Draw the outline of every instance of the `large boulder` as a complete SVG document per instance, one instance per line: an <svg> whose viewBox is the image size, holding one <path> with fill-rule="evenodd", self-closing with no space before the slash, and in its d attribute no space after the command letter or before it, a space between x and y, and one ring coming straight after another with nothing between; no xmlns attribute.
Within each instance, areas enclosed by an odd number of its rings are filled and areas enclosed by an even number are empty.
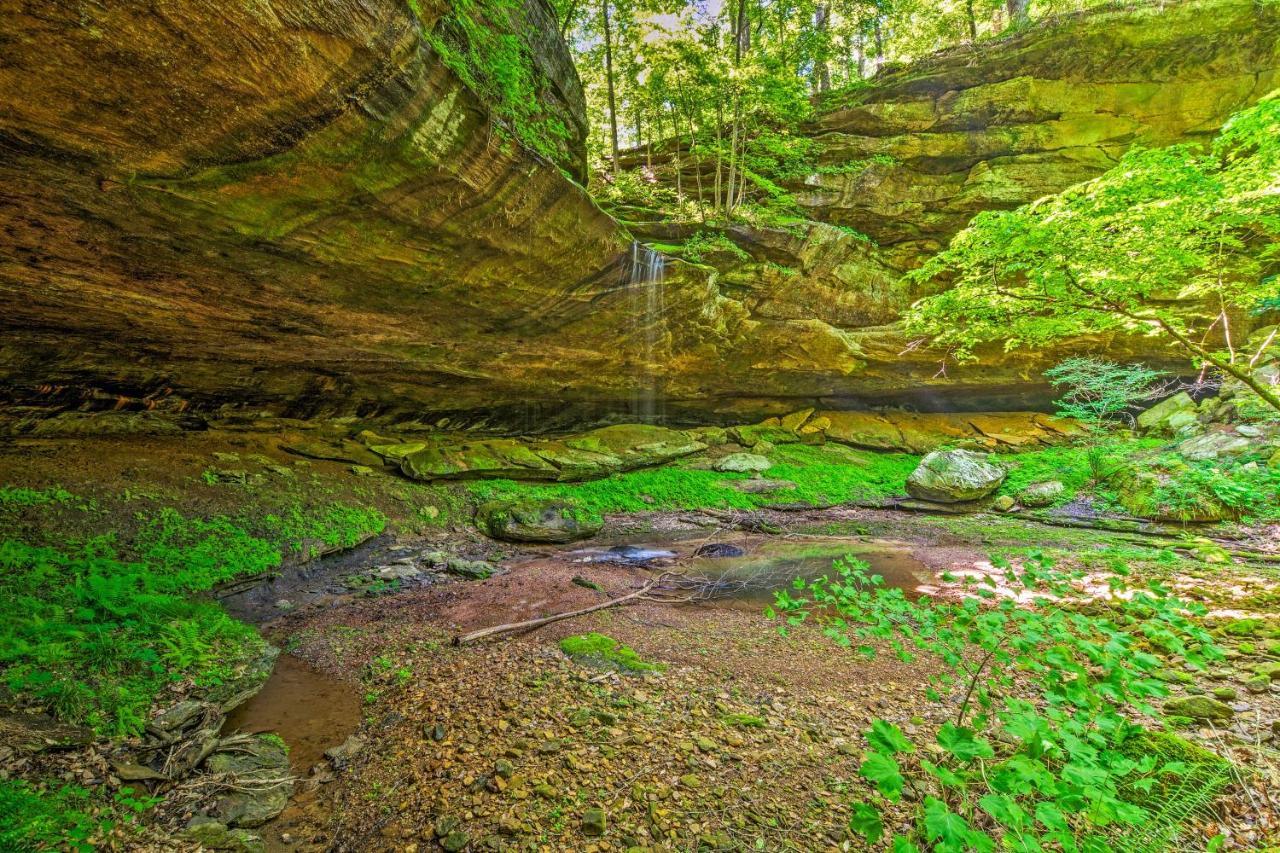
<svg viewBox="0 0 1280 853"><path fill-rule="evenodd" d="M1136 420L1139 430L1148 433L1173 434L1183 427L1196 422L1197 408L1196 403L1187 392L1182 391L1163 400L1139 414Z"/></svg>
<svg viewBox="0 0 1280 853"><path fill-rule="evenodd" d="M603 522L590 516L573 504L565 501L528 499L528 500L493 501L481 505L477 510L475 518L477 526L485 533L493 538L505 541L523 543L565 543L587 538L600 531Z"/></svg>
<svg viewBox="0 0 1280 853"><path fill-rule="evenodd" d="M1235 714L1234 710L1224 702L1205 696L1190 696L1171 699L1166 702L1163 709L1166 715L1187 717L1199 721L1229 721Z"/></svg>
<svg viewBox="0 0 1280 853"><path fill-rule="evenodd" d="M216 800L211 816L228 827L257 827L277 817L284 809L293 790L293 785L287 748L277 736L234 736L223 741L204 763L205 771L218 777L232 782Z"/></svg>
<svg viewBox="0 0 1280 853"><path fill-rule="evenodd" d="M988 455L965 450L950 450L946 451L935 451L926 455L907 480L907 491L915 498L941 503L955 503L976 500L992 494L1005 479L1007 472L1003 466L991 462Z"/></svg>

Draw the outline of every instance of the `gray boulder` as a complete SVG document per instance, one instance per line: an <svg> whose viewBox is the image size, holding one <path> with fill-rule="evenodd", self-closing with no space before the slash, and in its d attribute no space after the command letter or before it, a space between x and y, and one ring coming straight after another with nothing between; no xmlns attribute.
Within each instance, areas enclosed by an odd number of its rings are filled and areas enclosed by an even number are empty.
<svg viewBox="0 0 1280 853"><path fill-rule="evenodd" d="M915 498L940 503L953 503L977 500L993 493L1003 482L1007 473L1005 468L989 461L989 455L965 450L933 451L926 455L909 477L906 484L907 491Z"/></svg>

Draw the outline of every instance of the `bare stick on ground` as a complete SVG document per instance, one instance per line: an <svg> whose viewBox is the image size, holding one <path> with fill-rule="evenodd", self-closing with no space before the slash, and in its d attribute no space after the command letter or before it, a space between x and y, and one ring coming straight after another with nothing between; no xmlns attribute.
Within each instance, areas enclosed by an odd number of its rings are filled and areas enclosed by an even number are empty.
<svg viewBox="0 0 1280 853"><path fill-rule="evenodd" d="M677 573L665 572L658 577L649 581L631 593L584 608L529 620L498 625L457 636L453 640L453 645L465 645L485 638L534 629L548 624L639 601L673 604L707 600L714 597L714 588L705 579L693 578Z"/></svg>

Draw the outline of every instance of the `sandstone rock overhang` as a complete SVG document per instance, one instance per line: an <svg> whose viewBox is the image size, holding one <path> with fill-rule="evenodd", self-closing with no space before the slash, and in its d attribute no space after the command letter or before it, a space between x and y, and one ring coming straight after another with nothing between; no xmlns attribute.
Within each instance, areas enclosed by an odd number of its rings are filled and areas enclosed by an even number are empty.
<svg viewBox="0 0 1280 853"><path fill-rule="evenodd" d="M0 392L4 402L78 408L264 408L283 414L458 414L625 406L639 388L657 388L686 419L731 407L741 419L842 397L869 400L914 389L1001 399L1007 408L1061 352L1001 354L939 374L937 353L910 347L892 320L913 295L894 286L894 276L982 206L1004 206L1098 172L1127 144L1201 137L1277 82L1279 29L1274 7L1245 0L1195 0L1165 9L1076 18L883 75L854 102L838 104L820 127L831 159L886 150L899 165L812 187L814 214L863 226L885 246L855 246L824 224L798 235L754 235L761 261L732 271L668 262L659 311L630 277L631 237L557 167L506 138L481 100L438 60L425 36L441 9L388 0L268 0L258 3L105 4L83 7L36 0L4 18L0 87ZM567 53L543 14L531 41L549 78L573 73ZM1124 63L1065 60L1053 45L1087 53L1095 33L1099 50L1124 51ZM767 254L796 257L801 279L773 279ZM1108 339L1076 342L1075 349L1134 355L1135 344ZM577 81L550 79L547 91L571 92ZM1060 113L1078 90L1081 115ZM956 139L973 149L966 159L952 156ZM1076 146L1083 126L1104 128Z"/></svg>

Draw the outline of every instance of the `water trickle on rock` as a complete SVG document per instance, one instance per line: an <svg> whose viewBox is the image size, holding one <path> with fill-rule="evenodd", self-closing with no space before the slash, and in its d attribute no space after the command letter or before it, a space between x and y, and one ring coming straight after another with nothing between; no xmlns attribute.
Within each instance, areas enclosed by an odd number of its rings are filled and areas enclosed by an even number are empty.
<svg viewBox="0 0 1280 853"><path fill-rule="evenodd" d="M639 422L650 423L662 421L665 415L665 400L661 367L658 363L661 338L665 330L665 305L663 287L665 267L665 256L637 241L632 243L630 264L625 285L630 301L629 315L632 319L633 333L631 337L635 342L632 406L632 414Z"/></svg>

